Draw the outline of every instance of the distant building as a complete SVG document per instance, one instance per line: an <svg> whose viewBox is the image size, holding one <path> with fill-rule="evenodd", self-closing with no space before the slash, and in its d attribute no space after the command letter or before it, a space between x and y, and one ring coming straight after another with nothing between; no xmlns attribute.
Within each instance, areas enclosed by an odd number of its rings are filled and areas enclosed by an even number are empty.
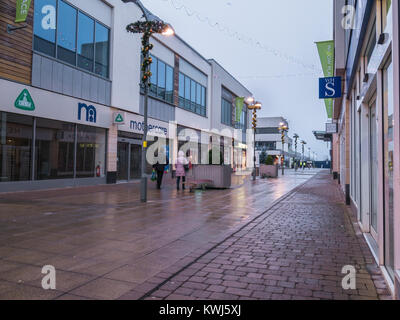
<svg viewBox="0 0 400 320"><path fill-rule="evenodd" d="M286 120L282 117L263 117L257 119L256 139L256 153L260 154L263 150L268 155L274 156L279 163L280 163L282 155L284 155L286 167L291 167L293 163L295 157L295 153L293 149L293 140L289 137L288 132L285 133L284 146L282 146L282 138L281 133L279 129L280 123Z"/></svg>

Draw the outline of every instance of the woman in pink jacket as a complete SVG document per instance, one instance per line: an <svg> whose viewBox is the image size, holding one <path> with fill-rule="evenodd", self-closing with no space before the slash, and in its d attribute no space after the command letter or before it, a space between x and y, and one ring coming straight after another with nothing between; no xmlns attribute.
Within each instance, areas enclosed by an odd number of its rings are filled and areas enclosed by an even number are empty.
<svg viewBox="0 0 400 320"><path fill-rule="evenodd" d="M189 162L186 158L184 153L183 151L179 151L178 153L178 157L175 163L176 168L177 186L177 190L179 190L180 180L181 176L182 178L182 189L185 189L185 178L186 180L185 174L186 176L185 170L186 172L185 167L188 166Z"/></svg>

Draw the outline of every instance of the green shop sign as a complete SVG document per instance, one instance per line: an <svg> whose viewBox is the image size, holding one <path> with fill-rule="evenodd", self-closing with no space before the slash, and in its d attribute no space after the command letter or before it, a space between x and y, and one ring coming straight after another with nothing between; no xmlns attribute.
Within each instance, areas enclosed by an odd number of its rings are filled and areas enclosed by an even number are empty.
<svg viewBox="0 0 400 320"><path fill-rule="evenodd" d="M26 89L24 89L20 94L16 100L14 105L15 105L16 108L23 110L29 111L33 111L35 110L35 106L32 98L28 90Z"/></svg>
<svg viewBox="0 0 400 320"><path fill-rule="evenodd" d="M17 0L16 9L16 17L15 22L17 23L21 22L25 22L28 14L31 2L31 0Z"/></svg>
<svg viewBox="0 0 400 320"><path fill-rule="evenodd" d="M113 116L113 123L116 124L125 124L125 113L121 112L115 112Z"/></svg>

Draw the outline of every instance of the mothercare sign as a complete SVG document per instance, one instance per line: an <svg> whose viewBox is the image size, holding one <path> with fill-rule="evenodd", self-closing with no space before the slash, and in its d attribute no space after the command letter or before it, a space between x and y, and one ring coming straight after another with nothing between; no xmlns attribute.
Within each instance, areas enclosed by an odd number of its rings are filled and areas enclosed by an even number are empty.
<svg viewBox="0 0 400 320"><path fill-rule="evenodd" d="M15 22L17 23L21 22L25 22L28 14L31 2L31 0L17 0L16 7L16 17Z"/></svg>

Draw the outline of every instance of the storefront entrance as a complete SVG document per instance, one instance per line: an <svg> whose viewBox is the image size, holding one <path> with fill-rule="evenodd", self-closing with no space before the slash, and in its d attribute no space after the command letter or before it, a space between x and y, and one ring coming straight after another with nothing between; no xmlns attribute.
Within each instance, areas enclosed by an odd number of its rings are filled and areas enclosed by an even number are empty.
<svg viewBox="0 0 400 320"><path fill-rule="evenodd" d="M141 154L141 147L140 140L123 138L118 138L117 157L117 179L120 181L128 181L132 179L139 179L141 174L140 168Z"/></svg>
<svg viewBox="0 0 400 320"><path fill-rule="evenodd" d="M393 282L394 281L395 275L395 263L394 259L395 241L394 232L395 234L394 209L394 186L395 182L394 177L394 168L395 138L394 127L396 122L394 116L394 93L395 91L393 85L393 65L390 57L384 70L383 121L384 158L384 196L383 194L384 203L384 264Z"/></svg>
<svg viewBox="0 0 400 320"><path fill-rule="evenodd" d="M371 101L369 105L369 151L370 157L369 161L370 188L370 201L369 205L370 219L370 231L372 235L376 242L378 241L378 132L377 128L376 105L376 96Z"/></svg>

